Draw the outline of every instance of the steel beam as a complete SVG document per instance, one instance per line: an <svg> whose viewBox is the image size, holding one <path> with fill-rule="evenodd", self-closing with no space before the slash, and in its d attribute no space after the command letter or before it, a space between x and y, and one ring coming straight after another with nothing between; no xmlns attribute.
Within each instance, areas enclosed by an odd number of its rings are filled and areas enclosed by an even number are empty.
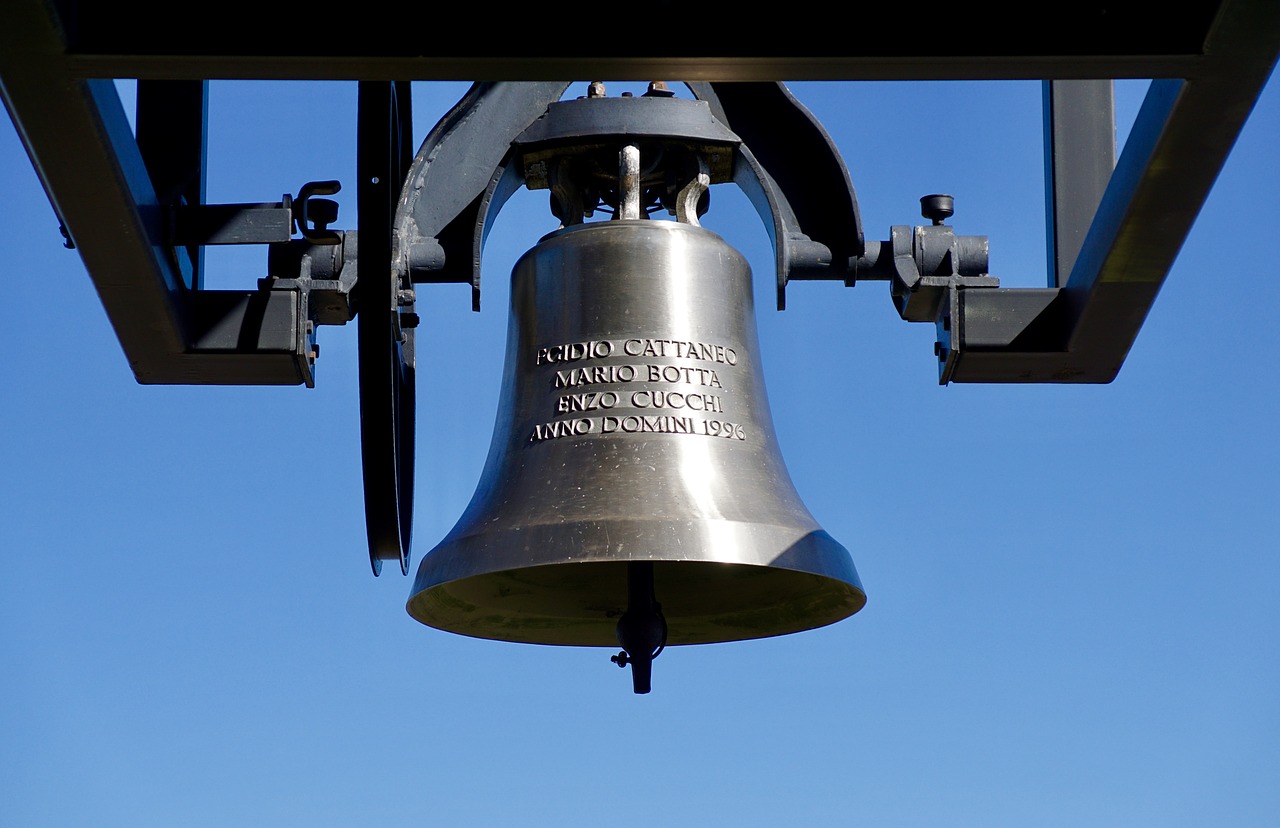
<svg viewBox="0 0 1280 828"><path fill-rule="evenodd" d="M1209 70L1193 78L1153 81L1065 282L1044 302L1025 303L1015 290L963 291L957 306L960 318L951 322L958 332L960 351L943 382L1110 382L1118 373L1181 247L1275 65L1280 48L1280 3L1229 3L1203 47ZM1023 325L1011 335L1011 325Z"/></svg>
<svg viewBox="0 0 1280 828"><path fill-rule="evenodd" d="M237 336L242 348L206 348L205 332L232 324L254 324L238 303L220 303L191 288L198 273L187 256L169 244L169 205L158 196L153 178L175 198L199 197L203 187L203 93L189 84L149 89L145 95L149 107L173 104L179 108L178 126L158 127L154 118L143 118L142 145L150 148L145 158L112 81L81 76L65 56L65 33L45 4L16 3L6 7L6 25L0 28L0 93L68 239L84 263L137 381L144 384L300 384L307 379L297 362L306 356L301 348L286 359L279 359L274 347L258 350L247 344L257 341L252 326ZM220 322L208 318L214 307L233 315ZM299 343L299 329L289 339Z"/></svg>
<svg viewBox="0 0 1280 828"><path fill-rule="evenodd" d="M1043 82L1045 128L1046 222L1048 287L1060 287L1065 285L1110 179L1116 159L1114 100L1114 82L1107 80L1066 81L1057 80Z"/></svg>
<svg viewBox="0 0 1280 828"><path fill-rule="evenodd" d="M638 7L622 4L594 4L587 15L553 14L546 8L521 7L502 16L519 35L494 38L495 7L481 4L450 6L448 27L441 28L441 6L368 0L336 17L299 16L296 7L226 0L212 13L192 18L190 10L122 0L111 3L64 0L47 6L61 8L71 56L84 76L122 77L406 80L516 80L583 79L712 81L773 80L1183 77L1195 72L1203 44L1222 9L1241 3L1200 0L1177 7L1151 0L1103 4L1063 3L1042 7L1034 29L1009 24L997 10L962 4L930 4L915 21L895 4L836 4L799 0L770 12L767 25L730 28L700 25L688 6L662 1ZM548 43L597 42L602 33L637 28L696 32L696 37L642 37L623 39L587 58L548 48Z"/></svg>

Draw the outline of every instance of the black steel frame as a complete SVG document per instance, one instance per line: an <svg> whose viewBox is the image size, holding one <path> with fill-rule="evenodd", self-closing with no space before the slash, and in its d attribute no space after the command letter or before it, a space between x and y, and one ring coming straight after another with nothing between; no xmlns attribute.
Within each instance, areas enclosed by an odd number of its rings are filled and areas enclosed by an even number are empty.
<svg viewBox="0 0 1280 828"><path fill-rule="evenodd" d="M566 43L606 42L625 51L608 57L550 56L532 39L511 50L498 50L485 37L496 10L455 10L447 38L432 37L442 22L433 11L367 2L334 33L321 23L227 4L214 19L156 18L154 9L115 4L18 0L5 5L0 33L0 92L69 240L78 250L139 383L310 384L310 331L296 291L201 291L201 250L173 230L175 207L203 204L206 84L214 78L343 79L386 84L411 80L678 77L687 81L846 79L1039 79L1044 81L1049 283L1043 288L955 290L938 326L942 382L1106 382L1114 378L1280 52L1280 5L1271 0L1200 2L1174 16L1164 4L1136 3L1055 10L1050 25L1013 39L979 13L944 8L928 10L927 27L888 11L837 12L802 2L758 40L697 42L676 4L648 3L640 14L606 10L548 27L545 38ZM1121 156L1115 159L1109 79L1130 77L1155 79ZM229 237L280 242L289 225L290 205L240 205ZM138 135L133 137L112 78L138 78ZM652 42L626 51L625 39L598 38L612 28L644 28ZM430 55L433 39L450 43Z"/></svg>

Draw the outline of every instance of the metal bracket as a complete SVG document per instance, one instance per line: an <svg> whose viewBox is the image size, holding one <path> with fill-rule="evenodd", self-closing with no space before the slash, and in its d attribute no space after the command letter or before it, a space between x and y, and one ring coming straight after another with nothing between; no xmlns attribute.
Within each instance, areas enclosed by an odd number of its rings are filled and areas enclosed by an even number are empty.
<svg viewBox="0 0 1280 828"><path fill-rule="evenodd" d="M168 233L168 243L177 246L192 246L284 243L291 239L295 229L313 245L332 245L340 243L339 234L326 228L337 219L338 205L334 201L313 197L338 193L342 187L338 181L319 181L303 184L296 198L286 193L278 203L193 204L179 203L171 206Z"/></svg>
<svg viewBox="0 0 1280 828"><path fill-rule="evenodd" d="M262 203L177 205L171 208L168 238L173 245L188 246L286 243L293 235L293 218L287 195L282 203Z"/></svg>
<svg viewBox="0 0 1280 828"><path fill-rule="evenodd" d="M931 323L938 319L942 303L952 289L999 287L999 279L986 273L988 261L988 241L986 236L957 236L949 226L893 226L891 232L893 275L890 281L891 296L902 320Z"/></svg>
<svg viewBox="0 0 1280 828"><path fill-rule="evenodd" d="M286 196L285 206L290 209L291 215L301 235L313 244L322 245L339 244L340 238L336 232L327 230L327 225L336 220L338 211L337 203L327 199L317 199L312 196L337 194L341 189L341 183L335 180L309 182L301 188L297 197L290 203Z"/></svg>
<svg viewBox="0 0 1280 828"><path fill-rule="evenodd" d="M307 240L292 240L286 243L270 245L268 259L268 277L259 281L259 290L298 290L306 296L307 318L316 325L344 325L355 317L354 289L358 280L358 234L354 231L335 232L334 244L317 245Z"/></svg>
<svg viewBox="0 0 1280 828"><path fill-rule="evenodd" d="M785 306L785 285L794 278L850 278L854 262L863 254L863 237L856 199L847 171L832 141L814 117L779 82L687 83L695 98L706 103L713 117L740 141L729 177L744 190L760 215L775 247L779 309ZM459 282L472 284L474 309L479 309L481 253L494 215L521 184L519 174L507 175L513 143L557 102L570 84L563 82L477 83L431 131L414 158L395 220L393 265L415 282ZM654 129L638 119L624 127L642 134ZM580 129L584 135L593 127L584 123ZM604 134L608 125L595 127Z"/></svg>
<svg viewBox="0 0 1280 828"><path fill-rule="evenodd" d="M843 280L851 277L856 260L865 254L863 229L855 191L841 154L821 123L780 83L735 83L688 83L695 96L710 103L714 115L742 139L743 146L733 178L752 203L765 226L774 247L778 310L785 309L785 288L791 280L826 279Z"/></svg>

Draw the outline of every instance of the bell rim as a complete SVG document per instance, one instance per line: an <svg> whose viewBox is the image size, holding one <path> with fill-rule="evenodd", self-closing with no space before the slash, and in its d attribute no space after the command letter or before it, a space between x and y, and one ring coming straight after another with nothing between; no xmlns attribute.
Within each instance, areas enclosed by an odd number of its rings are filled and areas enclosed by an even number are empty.
<svg viewBox="0 0 1280 828"><path fill-rule="evenodd" d="M646 537L629 536L617 524L576 527L614 542L592 554L572 553L522 564L509 554L495 559L493 549L512 550L509 534L522 535L521 554L530 555L547 548L549 539L573 534L571 527L547 524L539 532L524 528L445 541L422 560L405 610L423 625L471 637L502 641L580 646L616 646L613 627L626 607L626 564L652 561L655 574L655 599L667 608L671 644L718 643L778 636L826 626L853 615L865 606L866 595L848 550L823 530L753 526L725 521L729 536L749 542L726 542L707 551L696 530L689 534L689 543L654 544L654 535L674 536L670 526L650 525ZM699 556L673 554L627 554L625 550L682 549L700 549ZM685 529L706 529L705 521L686 522ZM471 567L467 572L456 569L459 561Z"/></svg>
<svg viewBox="0 0 1280 828"><path fill-rule="evenodd" d="M662 560L654 561L655 589L659 604L665 607L669 629L668 647L737 642L784 636L831 626L863 610L868 599L860 584L807 572L757 564L744 564ZM470 623L455 616L442 616L427 610L434 603L457 603L457 587L492 581L493 575L509 575L513 572L487 574L455 580L413 594L405 605L409 615L423 625L446 632L483 640L553 646L617 647L616 624L625 609L625 576L627 561L618 560L576 564L547 564L515 571L525 576L536 570L552 571L568 567L613 569L612 579L619 585L615 604L592 619L568 619L563 616L527 617L505 615L499 623ZM671 612L670 593L664 603L664 581L673 567L683 566L704 568L715 566L722 577L727 571L758 572L776 583L781 579L791 583L790 593L804 594L803 602L792 601L783 606L761 606L755 612L738 613L728 618L716 618L709 614L693 617ZM815 606L825 607L823 612L813 612Z"/></svg>

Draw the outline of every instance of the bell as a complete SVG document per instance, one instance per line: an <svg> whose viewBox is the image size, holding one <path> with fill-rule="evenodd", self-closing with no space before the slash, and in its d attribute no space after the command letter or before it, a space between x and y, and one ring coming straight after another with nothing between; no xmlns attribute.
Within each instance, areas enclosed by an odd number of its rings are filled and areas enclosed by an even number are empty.
<svg viewBox="0 0 1280 828"><path fill-rule="evenodd" d="M778 450L759 359L750 270L743 256L716 234L694 223L626 218L570 225L544 236L513 268L505 369L494 435L478 488L454 529L421 560L407 608L412 617L431 627L478 638L538 644L623 647L614 662L632 665L636 692L648 692L650 661L664 646L726 642L794 633L834 623L862 609L866 598L849 552L823 530L800 500Z"/></svg>

